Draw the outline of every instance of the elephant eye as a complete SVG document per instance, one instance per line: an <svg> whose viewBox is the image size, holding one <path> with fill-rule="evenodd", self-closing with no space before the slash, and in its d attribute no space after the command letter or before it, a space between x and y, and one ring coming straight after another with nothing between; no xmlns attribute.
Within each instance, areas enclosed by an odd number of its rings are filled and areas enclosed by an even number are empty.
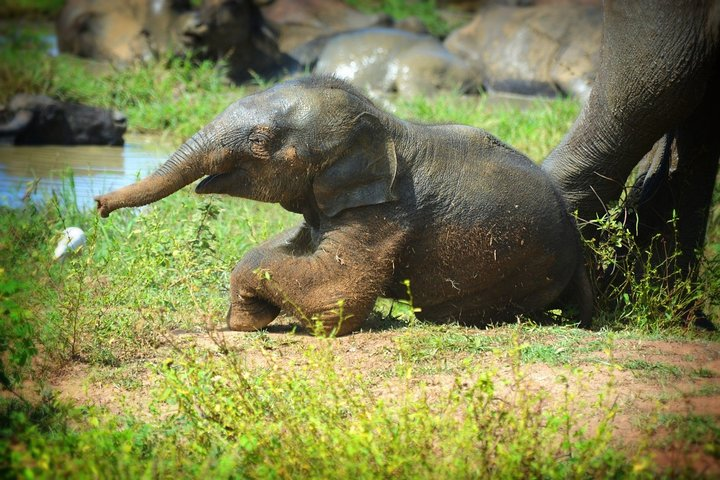
<svg viewBox="0 0 720 480"><path fill-rule="evenodd" d="M251 134L249 138L250 143L254 145L260 145L265 144L268 142L269 138L267 135L259 132L254 132L256 133Z"/></svg>
<svg viewBox="0 0 720 480"><path fill-rule="evenodd" d="M269 146L271 139L271 132L266 128L258 128L251 133L248 138L251 150L256 156L264 158L269 156Z"/></svg>
<svg viewBox="0 0 720 480"><path fill-rule="evenodd" d="M266 126L256 126L250 133L248 138L251 143L268 143L272 136L272 131L270 127Z"/></svg>

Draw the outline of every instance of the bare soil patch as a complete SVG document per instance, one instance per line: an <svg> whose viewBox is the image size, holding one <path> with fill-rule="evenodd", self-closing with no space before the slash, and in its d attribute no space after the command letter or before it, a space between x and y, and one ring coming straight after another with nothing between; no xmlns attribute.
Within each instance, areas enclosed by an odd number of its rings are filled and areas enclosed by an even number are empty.
<svg viewBox="0 0 720 480"><path fill-rule="evenodd" d="M363 332L336 339L317 338L282 327L274 331L252 334L223 331L211 333L177 332L169 336L167 344L153 352L148 360L117 369L76 364L54 377L51 382L61 398L107 408L112 412L130 412L150 421L156 413L150 413L152 391L158 387L159 378L152 368L176 352L194 349L222 354L229 349L240 352L249 368L296 368L308 362L305 353L310 349L329 346L340 368L364 376L379 396L391 399L400 389L415 388L440 402L456 382L471 382L480 370L494 372L497 397L513 395L518 387L517 370L523 388L543 393L548 405L569 401L586 422L585 427L591 431L600 421L597 405L599 395L605 394L604 402L618 406L613 423L615 439L619 447L632 451L640 445L650 444L656 463L663 468L679 471L688 467L700 475L720 476L720 448L707 443L718 441L717 433L709 437L695 431L704 425L718 433L720 424L720 343L699 340L657 340L629 339L613 340L609 349L600 334L568 330L568 336L555 330L533 332L518 339L522 352L549 352L549 358L529 356L520 362L507 352L519 346L506 345L510 330L503 328L482 330L453 327L451 334L465 342L453 344L443 332L418 328L403 328ZM408 368L414 373L408 383Z"/></svg>

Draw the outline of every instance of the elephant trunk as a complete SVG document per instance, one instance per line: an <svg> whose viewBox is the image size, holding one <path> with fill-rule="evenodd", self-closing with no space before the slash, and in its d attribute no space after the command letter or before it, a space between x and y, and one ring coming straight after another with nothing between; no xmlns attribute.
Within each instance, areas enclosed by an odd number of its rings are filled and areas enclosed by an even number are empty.
<svg viewBox="0 0 720 480"><path fill-rule="evenodd" d="M215 173L218 168L213 168L212 161L213 156L204 132L200 131L193 136L174 153L168 160L149 176L135 183L106 194L95 197L98 211L102 217L106 217L115 210L126 207L136 207L149 204L166 197L175 192L206 174Z"/></svg>

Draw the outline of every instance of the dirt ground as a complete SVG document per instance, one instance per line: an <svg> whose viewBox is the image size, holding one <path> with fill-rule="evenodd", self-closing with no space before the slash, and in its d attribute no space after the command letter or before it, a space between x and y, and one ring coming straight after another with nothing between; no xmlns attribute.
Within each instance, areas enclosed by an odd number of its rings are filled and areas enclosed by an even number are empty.
<svg viewBox="0 0 720 480"><path fill-rule="evenodd" d="M520 336L527 352L549 352L548 356L527 357L520 364L523 385L532 390L546 393L550 402L560 402L569 391L591 430L600 420L593 406L602 392L609 392L606 401L618 405L614 423L614 437L620 447L630 450L650 443L655 463L669 469L690 468L702 476L720 477L720 370L720 343L700 340L664 340L615 338L608 344L606 334L573 330L582 334L540 329ZM319 339L302 333L296 334L281 324L260 335L231 332L174 332L168 338L167 345L119 369L99 368L76 362L51 381L62 398L106 407L111 411L130 411L149 420L150 393L157 380L149 366L160 362L175 349L183 350L192 347L214 351L233 349L241 352L248 364L260 368L274 364L291 368L305 361L304 352L315 343L328 342L340 366L360 373L371 382L379 395L392 396L398 377L388 373L406 365L412 365L415 383L429 395L446 393L458 378L468 374L467 365L478 365L495 372L498 379L512 378L513 361L503 351L501 338L507 339L510 331L504 328L483 330L452 327L451 335L480 344L501 345L489 349L449 348L441 331L407 328L362 332L336 339ZM511 385L500 385L496 395L510 395ZM710 436L701 428L710 424ZM563 377L571 379L564 383L557 380Z"/></svg>

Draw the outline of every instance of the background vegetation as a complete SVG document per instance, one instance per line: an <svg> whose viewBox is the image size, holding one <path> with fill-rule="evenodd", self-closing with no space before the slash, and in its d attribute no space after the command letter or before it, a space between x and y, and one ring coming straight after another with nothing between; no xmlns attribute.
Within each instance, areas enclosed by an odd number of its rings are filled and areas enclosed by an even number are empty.
<svg viewBox="0 0 720 480"><path fill-rule="evenodd" d="M613 382L596 387L597 394L586 406L597 412L598 424L589 429L580 407L569 392L554 403L526 385L522 366L536 361L569 366L567 376L558 380L561 390L579 382L578 359L610 348L616 331L634 338L695 338L717 343L717 335L698 333L687 326L688 312L700 307L715 315L719 282L713 266L720 244L717 200L709 230L706 267L699 283L683 285L644 284L630 275L628 300L607 308L596 324L598 335L568 327L537 328L529 323L498 328L490 338L453 326L422 325L399 307L381 301L369 325L376 329L401 332L391 343L387 370L364 375L340 362L332 340L312 342L294 362L273 355L293 337L252 334L236 345L216 336L209 349L180 344L174 332L189 332L201 337L225 316L229 270L248 248L299 219L277 206L195 195L182 191L141 212L122 210L101 221L93 212L77 209L71 175L62 188L40 205L29 202L19 209L0 208L0 380L7 395L0 399L0 475L11 477L135 477L372 478L462 478L482 476L529 478L645 477L654 475L645 448L623 449L610 433L617 407L612 400ZM125 111L133 132L161 134L178 143L252 88L236 88L225 83L221 66L172 58L120 71L66 57L48 58L39 36L5 28L6 43L0 49L0 102L23 90ZM580 108L574 100L543 101L524 111L488 105L486 98L448 95L393 102L398 116L425 122L459 122L484 128L540 161L567 130ZM57 399L47 384L74 366L82 366L96 378L129 391L152 392L155 399L142 416L135 408L112 412L95 407L68 405ZM82 226L90 239L81 253L60 264L50 261L60 231L69 226ZM693 419L696 428L682 438L703 448L718 444L717 424L711 419ZM427 372L442 372L450 377L449 386L438 394L422 385ZM707 375L629 362L626 368L660 371L668 375ZM631 242L614 222L604 226L612 242ZM448 352L463 352L468 360L447 366ZM387 379L395 387L388 394L382 386ZM507 367L499 374L497 361ZM665 425L679 420L664 418Z"/></svg>
<svg viewBox="0 0 720 480"><path fill-rule="evenodd" d="M21 18L25 20L30 19L52 19L58 14L66 0L0 0L0 17L7 19Z"/></svg>

